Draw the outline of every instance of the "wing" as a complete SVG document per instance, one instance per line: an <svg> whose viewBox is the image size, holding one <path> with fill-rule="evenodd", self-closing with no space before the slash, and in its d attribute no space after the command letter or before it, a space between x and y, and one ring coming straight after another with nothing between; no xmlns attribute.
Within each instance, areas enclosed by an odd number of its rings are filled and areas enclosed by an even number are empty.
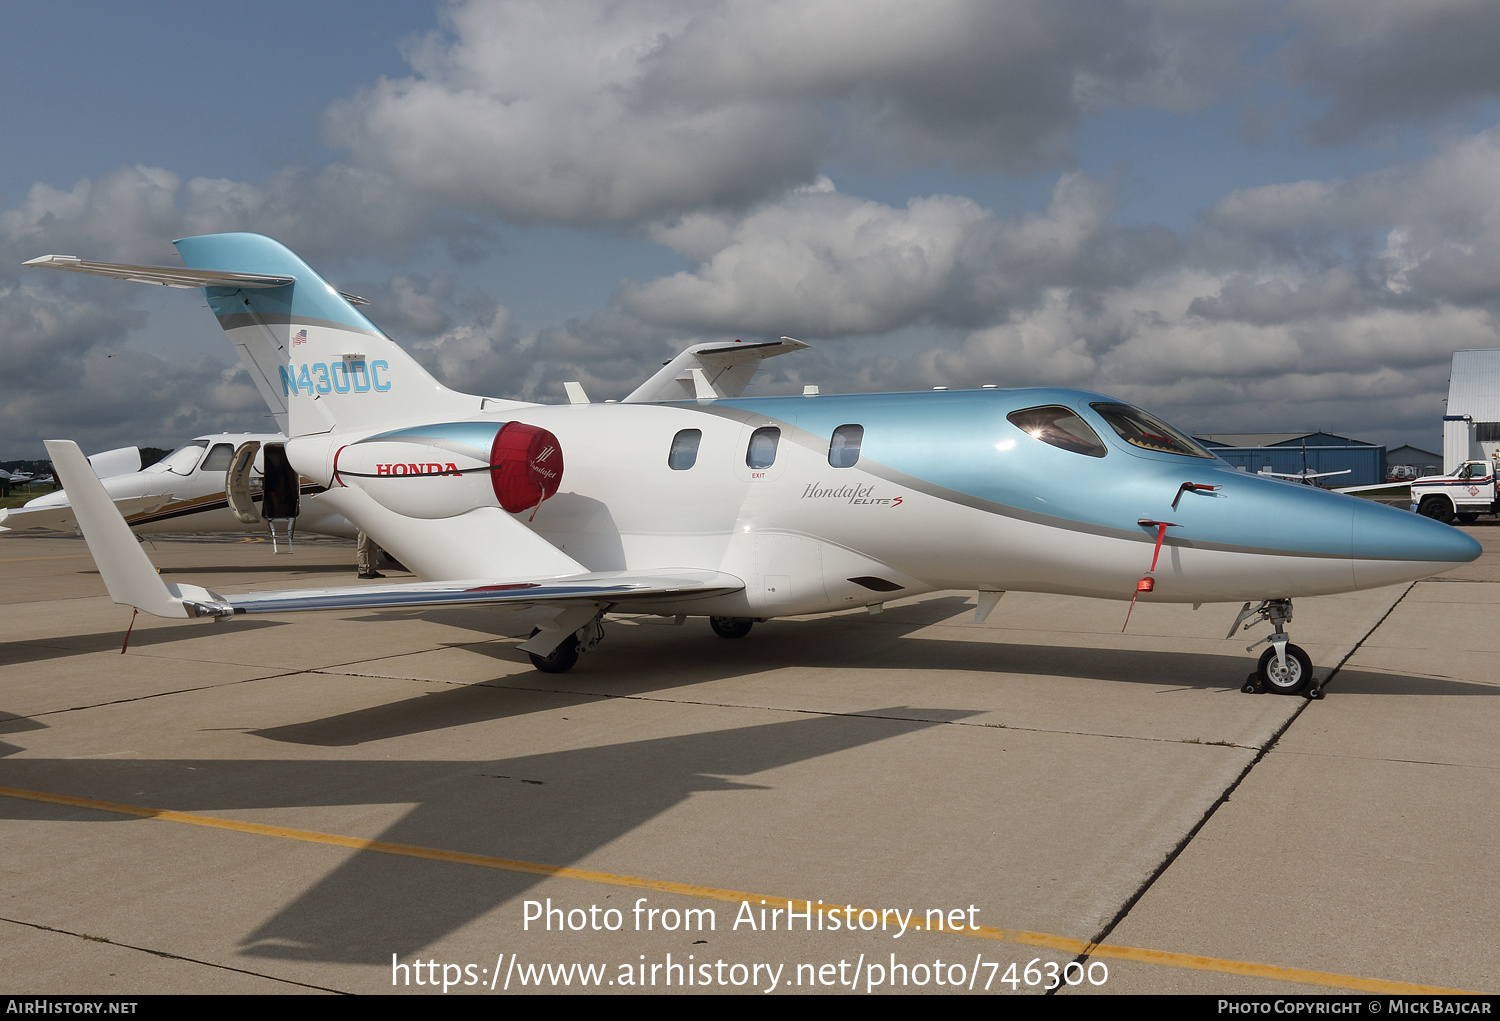
<svg viewBox="0 0 1500 1021"><path fill-rule="evenodd" d="M75 516L70 506L65 505L30 508L25 507L6 509L0 509L0 530L46 529L57 531L72 531L76 526ZM114 502L121 514L128 516L155 511L169 502L169 497L161 495L124 498Z"/></svg>
<svg viewBox="0 0 1500 1021"><path fill-rule="evenodd" d="M1348 469L1340 471L1319 473L1281 473L1264 470L1257 473L1260 475L1286 479L1297 481L1308 480L1330 477L1352 473L1353 469Z"/></svg>
<svg viewBox="0 0 1500 1021"><path fill-rule="evenodd" d="M422 582L258 592L232 596L215 596L212 602L196 605L194 615L225 616L242 614L339 609L400 609L438 606L510 604L514 606L588 601L612 604L720 594L735 591L744 586L738 578L717 572L685 569L625 572L593 572L561 578L532 581L476 579L461 581Z"/></svg>
<svg viewBox="0 0 1500 1021"><path fill-rule="evenodd" d="M163 582L73 441L45 441L68 496L72 510L114 602L168 618L222 618L241 614L344 609L387 609L463 605L555 605L567 609L588 605L588 618L611 605L632 602L674 600L733 592L743 588L743 581L731 575L697 569L569 573L551 577L498 577L260 592L226 596L195 585Z"/></svg>

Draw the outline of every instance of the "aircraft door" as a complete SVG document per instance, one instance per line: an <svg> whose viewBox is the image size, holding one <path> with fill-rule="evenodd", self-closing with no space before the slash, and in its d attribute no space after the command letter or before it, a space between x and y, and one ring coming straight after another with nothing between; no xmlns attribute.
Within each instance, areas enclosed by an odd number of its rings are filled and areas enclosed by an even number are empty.
<svg viewBox="0 0 1500 1021"><path fill-rule="evenodd" d="M779 478L785 469L792 444L790 434L794 429L796 417L791 414L778 419L764 418L751 419L742 426L738 448L734 455L734 469L737 476L743 480L754 482L767 482Z"/></svg>
<svg viewBox="0 0 1500 1021"><path fill-rule="evenodd" d="M237 520L245 524L256 524L263 520L253 501L250 489L250 478L256 456L260 449L261 443L253 440L242 443L235 451L230 465L226 472L226 497L230 508Z"/></svg>
<svg viewBox="0 0 1500 1021"><path fill-rule="evenodd" d="M261 513L268 523L273 541L273 552L281 553L280 540L285 539L288 548L284 552L291 552L290 545L300 507L300 477L287 458L284 444L265 444L263 457L262 506Z"/></svg>

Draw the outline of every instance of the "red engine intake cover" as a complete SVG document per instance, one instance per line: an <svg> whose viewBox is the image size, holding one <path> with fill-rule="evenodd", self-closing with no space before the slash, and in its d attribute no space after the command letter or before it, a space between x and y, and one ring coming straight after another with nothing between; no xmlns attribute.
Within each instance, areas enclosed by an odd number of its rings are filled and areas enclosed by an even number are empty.
<svg viewBox="0 0 1500 1021"><path fill-rule="evenodd" d="M492 484L497 499L506 512L517 513L536 506L556 493L561 481L564 465L559 441L549 430L518 422L508 422L495 435L490 454Z"/></svg>

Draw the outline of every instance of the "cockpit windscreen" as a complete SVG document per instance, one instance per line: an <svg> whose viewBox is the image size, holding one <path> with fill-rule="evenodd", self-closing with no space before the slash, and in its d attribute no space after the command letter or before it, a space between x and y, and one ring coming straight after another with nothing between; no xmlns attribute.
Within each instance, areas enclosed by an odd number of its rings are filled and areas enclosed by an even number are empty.
<svg viewBox="0 0 1500 1021"><path fill-rule="evenodd" d="M1089 405L1101 415L1120 437L1130 444L1148 450L1211 459L1215 456L1190 437L1140 409L1123 403L1097 402Z"/></svg>

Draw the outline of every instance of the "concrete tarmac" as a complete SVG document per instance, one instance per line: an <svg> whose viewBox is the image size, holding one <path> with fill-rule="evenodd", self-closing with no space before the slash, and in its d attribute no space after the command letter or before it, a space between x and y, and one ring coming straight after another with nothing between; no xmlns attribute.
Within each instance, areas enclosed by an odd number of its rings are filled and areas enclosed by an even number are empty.
<svg viewBox="0 0 1500 1021"><path fill-rule="evenodd" d="M1224 639L1238 606L1137 606L1124 634L1125 603L1008 593L986 624L973 624L973 592L897 600L876 616L860 612L764 623L740 641L715 638L702 619L612 618L605 642L567 675L541 675L515 647L532 620L477 609L269 616L222 623L136 620L127 652L119 650L132 613L110 603L81 539L20 536L0 538L0 877L0 993L354 992L688 991L1038 993L1200 992L1253 994L1500 989L1500 815L1498 811L1500 526L1467 529L1489 547L1480 562L1416 585L1297 601L1290 632L1329 681L1324 701L1240 693L1267 627ZM309 538L284 557L257 541L157 538L146 549L167 576L224 591L353 583L353 544Z"/></svg>

